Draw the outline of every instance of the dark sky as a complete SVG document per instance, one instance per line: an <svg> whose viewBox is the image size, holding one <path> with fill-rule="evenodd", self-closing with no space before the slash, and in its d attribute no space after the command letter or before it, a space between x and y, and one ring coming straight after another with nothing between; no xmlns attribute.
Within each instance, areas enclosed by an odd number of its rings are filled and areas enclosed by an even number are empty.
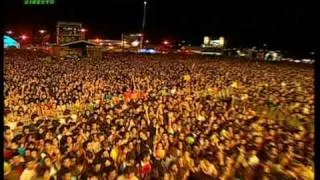
<svg viewBox="0 0 320 180"><path fill-rule="evenodd" d="M204 35L224 36L230 45L247 47L260 46L265 43L274 48L279 48L294 51L309 52L315 49L315 43L316 29L315 25L316 21L315 5L307 1L301 1L297 3L292 1L286 4L279 4L280 1L259 1L255 2L223 1L209 1L195 0L191 1L169 0L149 0L147 9L146 32L148 38L154 41L158 41L164 38L183 39L191 41L194 44L200 44ZM120 39L121 32L135 32L140 30L142 21L143 11L143 0L57 0L56 5L52 6L30 6L23 5L23 0L5 0L5 24L6 29L17 29L20 31L34 31L40 28L45 28L54 32L56 22L60 20L67 21L76 21L83 22L85 27L89 29L88 35L92 38L99 37L113 39Z"/></svg>

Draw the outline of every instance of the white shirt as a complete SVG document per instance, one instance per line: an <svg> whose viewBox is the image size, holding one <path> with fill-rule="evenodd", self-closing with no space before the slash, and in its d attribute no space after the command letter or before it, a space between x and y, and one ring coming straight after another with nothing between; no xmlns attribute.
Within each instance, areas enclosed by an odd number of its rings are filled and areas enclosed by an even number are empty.
<svg viewBox="0 0 320 180"><path fill-rule="evenodd" d="M254 165L252 166L259 164L260 161L258 157L254 155L255 156L251 156L249 159L249 165Z"/></svg>

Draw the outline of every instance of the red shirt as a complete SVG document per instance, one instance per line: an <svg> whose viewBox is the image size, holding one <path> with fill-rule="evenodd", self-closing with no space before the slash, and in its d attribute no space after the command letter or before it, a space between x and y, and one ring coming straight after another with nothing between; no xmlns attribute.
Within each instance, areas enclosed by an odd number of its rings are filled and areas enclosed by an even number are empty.
<svg viewBox="0 0 320 180"><path fill-rule="evenodd" d="M152 168L152 164L149 162L145 164L144 163L143 168L142 166L139 170L139 173L143 176L147 175L147 174L151 173Z"/></svg>
<svg viewBox="0 0 320 180"><path fill-rule="evenodd" d="M13 154L13 152L9 150L5 149L4 152L4 159L11 159Z"/></svg>

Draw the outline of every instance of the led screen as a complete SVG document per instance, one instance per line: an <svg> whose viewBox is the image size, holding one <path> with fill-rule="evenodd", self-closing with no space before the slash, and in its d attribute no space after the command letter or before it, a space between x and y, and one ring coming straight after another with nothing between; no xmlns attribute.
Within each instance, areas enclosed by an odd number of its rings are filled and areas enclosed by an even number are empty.
<svg viewBox="0 0 320 180"><path fill-rule="evenodd" d="M82 39L81 32L81 28L82 24L80 23L74 23L62 22L58 22L57 29L58 40L58 44L62 44L72 42L77 41Z"/></svg>
<svg viewBox="0 0 320 180"><path fill-rule="evenodd" d="M24 4L27 5L46 5L55 4L55 0L24 0Z"/></svg>

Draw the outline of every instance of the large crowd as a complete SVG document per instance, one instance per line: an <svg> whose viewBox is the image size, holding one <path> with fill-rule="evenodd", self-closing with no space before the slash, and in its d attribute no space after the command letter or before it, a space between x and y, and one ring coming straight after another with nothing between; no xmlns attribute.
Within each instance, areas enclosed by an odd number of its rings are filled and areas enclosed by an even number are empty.
<svg viewBox="0 0 320 180"><path fill-rule="evenodd" d="M78 61L66 60L55 60L45 53L25 50L9 50L5 52L4 87L5 100L4 119L4 166L5 180L134 180L139 179L144 180L159 179L167 180L208 179L231 180L235 179L254 180L313 179L314 139L313 127L314 117L314 87L313 68L307 65L259 62L247 60L217 59L199 56L159 55L138 55L110 54L101 59L87 59Z"/></svg>

